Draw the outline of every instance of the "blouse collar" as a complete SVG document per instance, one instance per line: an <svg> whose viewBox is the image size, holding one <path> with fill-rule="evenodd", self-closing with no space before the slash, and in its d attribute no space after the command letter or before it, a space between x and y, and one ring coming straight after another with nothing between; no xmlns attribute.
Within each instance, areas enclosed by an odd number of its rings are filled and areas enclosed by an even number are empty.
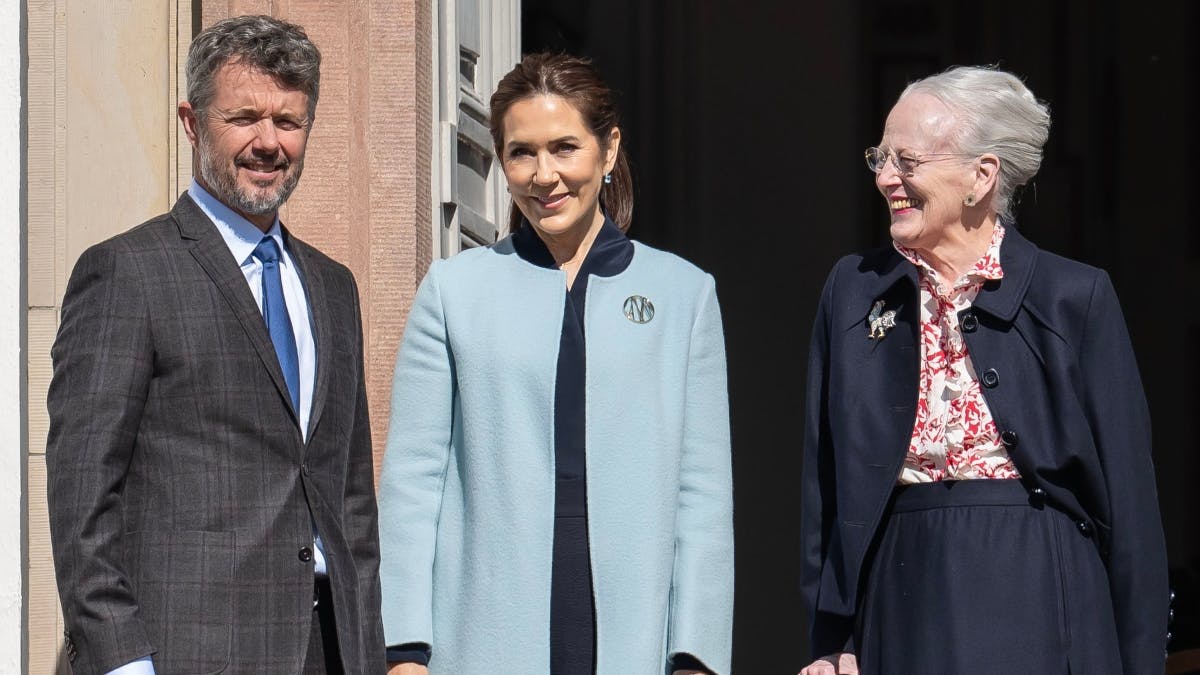
<svg viewBox="0 0 1200 675"><path fill-rule="evenodd" d="M974 283L980 283L984 281L1001 279L1004 275L1000 260L1000 250L1005 234L1005 227L998 221L994 227L989 245L984 253L967 272L954 282L953 289ZM901 255L937 284L941 283L934 268L925 261L915 249L911 249L893 241L893 246Z"/></svg>

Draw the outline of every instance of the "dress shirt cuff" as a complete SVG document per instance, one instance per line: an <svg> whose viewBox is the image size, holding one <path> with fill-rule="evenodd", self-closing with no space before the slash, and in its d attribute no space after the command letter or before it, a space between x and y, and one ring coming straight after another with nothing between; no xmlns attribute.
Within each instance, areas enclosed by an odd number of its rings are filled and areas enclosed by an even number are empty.
<svg viewBox="0 0 1200 675"><path fill-rule="evenodd" d="M396 646L388 646L386 652L386 660L389 665L399 663L413 663L425 666L428 666L431 656L431 647L427 644L418 642L416 643L407 643Z"/></svg>
<svg viewBox="0 0 1200 675"><path fill-rule="evenodd" d="M670 660L670 671L685 669L698 670L708 674L713 675L712 671L697 658L689 653L681 652L673 655Z"/></svg>
<svg viewBox="0 0 1200 675"><path fill-rule="evenodd" d="M146 656L126 664L108 672L106 675L156 675L151 656Z"/></svg>

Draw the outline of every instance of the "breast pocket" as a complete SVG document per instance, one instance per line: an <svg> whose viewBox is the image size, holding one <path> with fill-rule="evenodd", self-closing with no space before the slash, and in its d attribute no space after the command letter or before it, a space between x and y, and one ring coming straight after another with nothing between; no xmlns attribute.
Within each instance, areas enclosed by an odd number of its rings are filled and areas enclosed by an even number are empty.
<svg viewBox="0 0 1200 675"><path fill-rule="evenodd" d="M195 531L175 532L141 531L126 534L126 550L139 609L151 643L157 650L153 657L157 673L219 673L229 664L232 632L232 575L235 533Z"/></svg>

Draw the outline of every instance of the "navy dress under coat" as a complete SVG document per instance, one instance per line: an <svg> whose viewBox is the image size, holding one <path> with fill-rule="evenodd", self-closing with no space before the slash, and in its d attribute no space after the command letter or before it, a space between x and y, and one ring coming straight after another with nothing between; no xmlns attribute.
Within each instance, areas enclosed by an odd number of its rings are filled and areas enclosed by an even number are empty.
<svg viewBox="0 0 1200 675"><path fill-rule="evenodd" d="M584 314L587 286L590 275L613 276L625 270L633 256L634 246L611 221L606 220L581 265L570 289L566 290L556 376L554 428L555 448L555 515L551 593L551 675L591 675L594 670L595 628L593 591L587 529L585 351ZM531 227L527 225L513 235L514 248L519 255L530 263L547 268L558 268L552 255Z"/></svg>
<svg viewBox="0 0 1200 675"><path fill-rule="evenodd" d="M615 276L627 268L634 255L634 244L607 217L564 297L564 311L556 375L554 428L555 436L555 517L551 593L551 675L590 675L594 673L595 635L595 610L588 538L586 472L586 341L584 321L588 282L591 275L606 277ZM516 253L528 262L545 268L558 268L547 247L527 223L512 236ZM703 664L689 654L677 654L670 665L672 669L686 668L707 671Z"/></svg>

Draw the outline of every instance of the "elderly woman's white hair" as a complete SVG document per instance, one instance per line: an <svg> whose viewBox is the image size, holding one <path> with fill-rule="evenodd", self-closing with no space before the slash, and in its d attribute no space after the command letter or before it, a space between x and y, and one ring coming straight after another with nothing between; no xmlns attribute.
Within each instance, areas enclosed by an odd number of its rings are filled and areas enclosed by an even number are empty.
<svg viewBox="0 0 1200 675"><path fill-rule="evenodd" d="M1032 179L1039 169L1043 155L1042 149L1049 135L1050 117L1048 105L1039 101L1020 79L1010 73L993 68L959 66L912 83L900 95L901 99L914 92L926 93L937 98L954 110L958 121L953 140L959 152L972 155L992 153L1001 158L994 205L995 211L1006 219L1011 219L1011 201L1015 190Z"/></svg>

